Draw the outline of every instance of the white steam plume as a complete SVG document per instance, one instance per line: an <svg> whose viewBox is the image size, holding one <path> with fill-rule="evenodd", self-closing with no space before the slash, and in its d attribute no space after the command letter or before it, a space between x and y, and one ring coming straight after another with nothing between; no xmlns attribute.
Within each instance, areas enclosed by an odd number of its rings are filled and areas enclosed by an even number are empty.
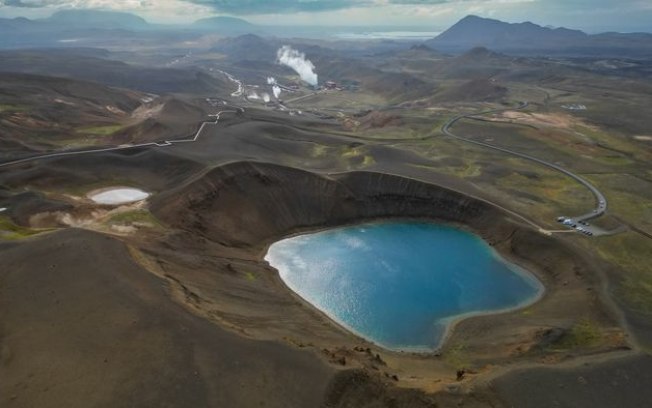
<svg viewBox="0 0 652 408"><path fill-rule="evenodd" d="M268 93L264 93L263 92L262 97L265 103L269 103L271 99L270 95Z"/></svg>
<svg viewBox="0 0 652 408"><path fill-rule="evenodd" d="M314 71L315 67L311 61L306 59L304 54L286 45L277 50L277 60L280 64L288 66L298 73L302 80L311 85L317 86L318 82L318 76Z"/></svg>
<svg viewBox="0 0 652 408"><path fill-rule="evenodd" d="M277 83L275 78L273 77L268 77L267 80L267 84L271 85L275 85Z"/></svg>
<svg viewBox="0 0 652 408"><path fill-rule="evenodd" d="M252 92L247 95L248 98L254 100L259 100L260 98L260 97L256 92Z"/></svg>
<svg viewBox="0 0 652 408"><path fill-rule="evenodd" d="M278 100L281 94L281 88L277 85L273 85L272 90L275 98Z"/></svg>

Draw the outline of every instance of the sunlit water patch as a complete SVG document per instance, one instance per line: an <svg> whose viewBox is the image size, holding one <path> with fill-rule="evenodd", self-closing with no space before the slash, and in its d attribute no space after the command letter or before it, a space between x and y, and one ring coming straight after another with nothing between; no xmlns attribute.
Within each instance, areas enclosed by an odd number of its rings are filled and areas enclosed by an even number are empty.
<svg viewBox="0 0 652 408"><path fill-rule="evenodd" d="M389 40L400 40L423 41L437 37L441 32L423 31L380 31L378 32L357 32L339 33L335 34L335 37L347 40L378 40L382 39Z"/></svg>
<svg viewBox="0 0 652 408"><path fill-rule="evenodd" d="M386 222L340 228L289 238L272 244L265 259L279 271L281 277L288 287L336 321L355 333L389 349L423 351L436 349L445 337L448 327L457 319L479 314L498 312L524 306L535 301L543 291L541 283L531 274L503 259L479 237L456 228L430 223L408 222Z"/></svg>

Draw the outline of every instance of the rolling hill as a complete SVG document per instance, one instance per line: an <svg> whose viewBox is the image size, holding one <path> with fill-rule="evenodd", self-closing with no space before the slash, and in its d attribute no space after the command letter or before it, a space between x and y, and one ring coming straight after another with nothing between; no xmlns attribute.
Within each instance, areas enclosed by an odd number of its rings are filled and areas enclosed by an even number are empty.
<svg viewBox="0 0 652 408"><path fill-rule="evenodd" d="M40 22L54 26L66 27L69 30L75 28L112 29L124 29L141 30L150 28L148 22L139 16L130 13L79 9L80 10L63 10L56 12L51 16L45 19L40 20Z"/></svg>
<svg viewBox="0 0 652 408"><path fill-rule="evenodd" d="M129 120L130 113L140 106L145 95L137 92L121 89L115 89L91 82L26 74L0 73L0 148L3 158L14 157L29 153L61 149L71 145L82 143L95 144L100 136L118 129L124 121ZM87 136L92 139L85 140Z"/></svg>
<svg viewBox="0 0 652 408"><path fill-rule="evenodd" d="M449 52L463 52L476 47L486 47L497 51L524 54L563 55L602 55L641 57L649 56L652 52L652 34L642 33L625 34L619 33L606 33L590 35L578 30L573 30L565 28L548 28L530 22L518 23L508 23L497 20L471 16L467 16L435 38L427 41L426 45L439 50Z"/></svg>
<svg viewBox="0 0 652 408"><path fill-rule="evenodd" d="M129 143L138 143L183 138L193 134L206 118L206 111L190 102L174 96L156 98L140 92L107 86L92 82L73 79L14 73L0 73L0 161L38 153L82 148L92 146L113 146Z"/></svg>
<svg viewBox="0 0 652 408"><path fill-rule="evenodd" d="M133 89L145 92L160 94L171 93L190 93L212 95L223 93L231 89L232 85L198 70L190 69L152 68L147 66L133 65L119 61L100 58L84 53L61 52L57 50L21 50L0 52L0 72L12 72L80 79L97 82L109 86Z"/></svg>
<svg viewBox="0 0 652 408"><path fill-rule="evenodd" d="M250 32L256 29L256 26L243 19L231 17L218 16L214 17L204 18L196 21L192 26L193 29L226 33L240 33L242 34Z"/></svg>

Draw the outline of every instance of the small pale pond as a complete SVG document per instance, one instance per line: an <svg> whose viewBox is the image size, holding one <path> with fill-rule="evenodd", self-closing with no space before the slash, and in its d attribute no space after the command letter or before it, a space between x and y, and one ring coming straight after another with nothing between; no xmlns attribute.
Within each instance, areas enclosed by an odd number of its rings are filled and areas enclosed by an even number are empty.
<svg viewBox="0 0 652 408"><path fill-rule="evenodd" d="M117 187L115 188L108 188L89 194L89 198L98 204L111 205L116 205L130 203L140 201L148 198L150 194L139 189L124 187Z"/></svg>

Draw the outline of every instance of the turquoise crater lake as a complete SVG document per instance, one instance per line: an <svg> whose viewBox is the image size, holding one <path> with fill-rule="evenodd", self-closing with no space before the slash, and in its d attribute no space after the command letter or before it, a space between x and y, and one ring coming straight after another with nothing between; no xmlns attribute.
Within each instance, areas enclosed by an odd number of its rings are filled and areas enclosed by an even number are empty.
<svg viewBox="0 0 652 408"><path fill-rule="evenodd" d="M449 226L420 222L383 222L339 228L287 238L271 245L265 259L277 269L286 285L304 299L353 332L385 348L397 350L426 351L436 349L444 339L448 327L458 319L474 315L499 312L527 305L537 300L543 291L543 286L533 275L501 258L488 244L474 234Z"/></svg>

